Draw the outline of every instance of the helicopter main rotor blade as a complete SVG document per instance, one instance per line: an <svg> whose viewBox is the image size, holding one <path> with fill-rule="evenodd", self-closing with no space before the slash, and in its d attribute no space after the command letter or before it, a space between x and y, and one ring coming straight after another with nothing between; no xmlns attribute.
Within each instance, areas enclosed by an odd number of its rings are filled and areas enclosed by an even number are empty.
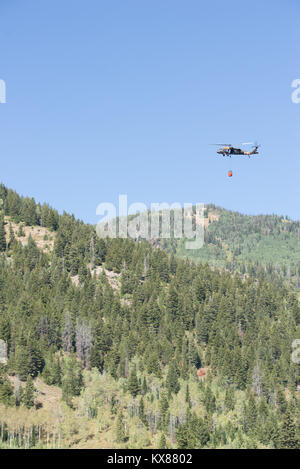
<svg viewBox="0 0 300 469"><path fill-rule="evenodd" d="M256 142L243 142L242 145L252 145L258 147L262 146Z"/></svg>

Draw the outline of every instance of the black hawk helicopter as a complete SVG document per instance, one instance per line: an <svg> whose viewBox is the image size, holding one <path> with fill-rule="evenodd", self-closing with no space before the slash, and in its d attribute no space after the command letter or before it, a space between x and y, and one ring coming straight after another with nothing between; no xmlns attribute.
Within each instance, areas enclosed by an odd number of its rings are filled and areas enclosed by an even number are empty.
<svg viewBox="0 0 300 469"><path fill-rule="evenodd" d="M230 144L210 144L213 145L221 146L221 147L218 151L217 149L217 154L223 155L224 158L226 156L231 158L232 155L239 155L251 157L251 155L256 155L260 152L257 151L260 145L256 143L250 142L244 142L246 143L241 143L241 145L253 145L252 150L250 151L246 151L239 148L235 147Z"/></svg>

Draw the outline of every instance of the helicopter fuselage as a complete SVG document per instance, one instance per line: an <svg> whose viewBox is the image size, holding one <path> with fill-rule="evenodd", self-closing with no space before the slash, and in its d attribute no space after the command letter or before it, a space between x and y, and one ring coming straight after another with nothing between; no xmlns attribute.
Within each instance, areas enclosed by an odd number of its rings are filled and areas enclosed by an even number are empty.
<svg viewBox="0 0 300 469"><path fill-rule="evenodd" d="M218 154L231 157L233 155L244 155L250 157L251 155L258 154L257 147L254 148L253 151L245 151L238 148L232 147L224 147L217 151Z"/></svg>

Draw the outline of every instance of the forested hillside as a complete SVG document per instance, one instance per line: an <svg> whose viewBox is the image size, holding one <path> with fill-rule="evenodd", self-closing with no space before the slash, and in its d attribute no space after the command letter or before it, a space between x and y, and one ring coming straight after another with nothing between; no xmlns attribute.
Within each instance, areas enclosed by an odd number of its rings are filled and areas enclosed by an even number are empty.
<svg viewBox="0 0 300 469"><path fill-rule="evenodd" d="M36 204L33 199L19 197L15 192L1 185L0 252L0 337L7 349L7 358L0 366L0 447L145 448L300 448L300 432L299 367L291 358L293 340L300 337L300 307L297 290L279 281L273 282L253 274L247 276L177 257L144 241L136 242L129 239L99 239L94 228L65 213L61 215L47 205ZM256 247L262 228L268 224L270 231L284 242L294 237L298 224L274 217L272 224L263 218L256 227L236 216L236 232L241 233L237 243L230 230L230 220L227 212L210 224L207 234L213 246L226 225L229 229L223 232L230 249L239 245L241 259L247 261L246 246Z"/></svg>
<svg viewBox="0 0 300 469"><path fill-rule="evenodd" d="M221 266L232 272L239 272L274 281L279 277L300 288L300 222L291 220L287 217L274 215L266 215L250 216L226 210L209 203L205 208L204 217L204 234L205 244L201 249L192 251L185 248L186 238L180 239L160 240L159 245L168 252L173 252L179 257L192 259L197 262L206 262L213 266Z"/></svg>

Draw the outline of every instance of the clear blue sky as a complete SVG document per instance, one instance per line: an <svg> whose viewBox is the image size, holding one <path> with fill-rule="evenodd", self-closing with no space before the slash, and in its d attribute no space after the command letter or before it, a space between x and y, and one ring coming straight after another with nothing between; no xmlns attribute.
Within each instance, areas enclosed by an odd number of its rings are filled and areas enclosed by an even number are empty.
<svg viewBox="0 0 300 469"><path fill-rule="evenodd" d="M38 201L46 201L59 210L65 210L86 221L97 222L96 207L100 202L116 202L119 194L128 194L129 202L195 202L213 203L245 213L279 213L300 220L300 106L291 102L291 82L300 76L300 0L209 0L105 0L0 0L0 78L7 82L7 104L0 104L0 147L1 167L0 180L21 194L33 196ZM236 142L257 140L262 144L261 157L251 160L239 158L229 160L218 157L208 143L222 141ZM230 168L235 176L231 179L226 176Z"/></svg>

